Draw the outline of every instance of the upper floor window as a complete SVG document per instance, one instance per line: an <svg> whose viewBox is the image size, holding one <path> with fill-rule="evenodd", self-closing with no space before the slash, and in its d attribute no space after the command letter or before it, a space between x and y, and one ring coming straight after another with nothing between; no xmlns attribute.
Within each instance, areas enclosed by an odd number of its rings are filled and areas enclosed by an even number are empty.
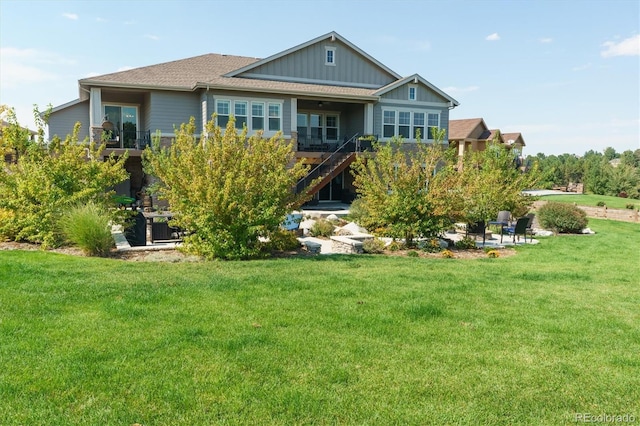
<svg viewBox="0 0 640 426"><path fill-rule="evenodd" d="M335 65L335 53L336 49L333 47L325 47L325 65Z"/></svg>
<svg viewBox="0 0 640 426"><path fill-rule="evenodd" d="M419 134L421 140L433 140L432 128L439 129L440 125L440 114L420 111L408 111L385 109L383 112L383 137L388 138L399 136L408 140L417 140Z"/></svg>
<svg viewBox="0 0 640 426"><path fill-rule="evenodd" d="M217 114L217 125L224 129L232 116L235 118L235 128L241 130L246 126L249 132L255 132L261 130L273 132L282 130L282 103L276 102L269 102L247 99L239 99L232 98L228 99L217 99L215 102L215 111Z"/></svg>
<svg viewBox="0 0 640 426"><path fill-rule="evenodd" d="M408 100L413 101L417 100L417 87L415 86L409 86L408 89Z"/></svg>
<svg viewBox="0 0 640 426"><path fill-rule="evenodd" d="M269 131L278 131L282 129L282 110L280 104L273 103L269 103L268 107L269 121Z"/></svg>
<svg viewBox="0 0 640 426"><path fill-rule="evenodd" d="M217 125L222 128L226 128L226 126L229 120L230 114L230 101L226 100L218 100L216 103L217 121Z"/></svg>
<svg viewBox="0 0 640 426"><path fill-rule="evenodd" d="M248 116L247 105L248 103L245 101L235 101L235 113L234 115L236 120L235 125L236 128L242 130L244 126L248 126L247 117Z"/></svg>

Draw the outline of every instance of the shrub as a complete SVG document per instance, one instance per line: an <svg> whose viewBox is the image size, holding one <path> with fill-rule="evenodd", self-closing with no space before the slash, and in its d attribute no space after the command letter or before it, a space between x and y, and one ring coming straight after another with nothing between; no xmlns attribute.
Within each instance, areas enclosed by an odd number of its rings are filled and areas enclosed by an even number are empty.
<svg viewBox="0 0 640 426"><path fill-rule="evenodd" d="M329 221L325 219L318 219L312 226L309 231L312 236L319 237L330 237L333 233L335 228L333 224Z"/></svg>
<svg viewBox="0 0 640 426"><path fill-rule="evenodd" d="M605 202L603 201L598 201L596 205L599 207L603 207L605 206Z"/></svg>
<svg viewBox="0 0 640 426"><path fill-rule="evenodd" d="M418 252L414 250L411 250L407 252L407 256L410 257L419 257L419 253Z"/></svg>
<svg viewBox="0 0 640 426"><path fill-rule="evenodd" d="M110 229L110 223L108 214L104 209L92 202L75 206L62 216L60 223L60 227L65 237L71 242L78 246L87 254L91 256L103 256L107 255L114 244Z"/></svg>
<svg viewBox="0 0 640 426"><path fill-rule="evenodd" d="M540 223L543 228L552 230L557 233L580 233L587 225L588 221L585 212L579 208L570 204L553 202L549 202L540 208L538 214Z"/></svg>
<svg viewBox="0 0 640 426"><path fill-rule="evenodd" d="M388 249L391 251L397 251L402 249L405 247L403 243L395 240L389 244Z"/></svg>
<svg viewBox="0 0 640 426"><path fill-rule="evenodd" d="M439 239L435 238L433 238L424 242L421 246L422 250L426 252L433 253L435 253L441 250L440 243Z"/></svg>
<svg viewBox="0 0 640 426"><path fill-rule="evenodd" d="M628 209L633 210L635 207L635 205L631 203L627 203L625 207L627 208L625 209Z"/></svg>
<svg viewBox="0 0 640 426"><path fill-rule="evenodd" d="M463 238L455 243L455 247L458 249L464 250L469 249L475 249L477 248L476 243L474 239L470 237L463 237Z"/></svg>
<svg viewBox="0 0 640 426"><path fill-rule="evenodd" d="M14 224L15 222L15 216L14 211L0 208L0 240L4 239L9 240L14 240L18 232Z"/></svg>
<svg viewBox="0 0 640 426"><path fill-rule="evenodd" d="M385 242L377 238L368 239L363 241L363 252L373 254L378 254L383 253L385 246Z"/></svg>
<svg viewBox="0 0 640 426"><path fill-rule="evenodd" d="M441 252L443 258L454 258L455 256L453 252L450 250L446 249Z"/></svg>
<svg viewBox="0 0 640 426"><path fill-rule="evenodd" d="M270 251L274 250L279 251L285 251L294 250L300 247L300 243L296 235L295 231L285 230L278 230L269 235L269 241L266 245L266 248Z"/></svg>

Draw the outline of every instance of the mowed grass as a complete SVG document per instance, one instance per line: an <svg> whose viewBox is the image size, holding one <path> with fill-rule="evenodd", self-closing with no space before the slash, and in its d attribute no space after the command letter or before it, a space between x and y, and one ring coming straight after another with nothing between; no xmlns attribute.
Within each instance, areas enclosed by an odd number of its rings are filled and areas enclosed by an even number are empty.
<svg viewBox="0 0 640 426"><path fill-rule="evenodd" d="M533 246L520 247L516 256L494 259L429 259L371 256L337 256L256 261L164 264L85 258L38 252L0 252L0 419L2 424L110 425L293 424L574 424L577 413L640 416L640 225L590 219L595 235L550 237Z"/></svg>
<svg viewBox="0 0 640 426"><path fill-rule="evenodd" d="M604 202L608 208L625 209L628 204L633 204L635 209L640 209L640 200L610 196L590 194L558 194L556 195L548 195L539 197L541 200L568 203L574 203L578 205L596 207L599 202Z"/></svg>

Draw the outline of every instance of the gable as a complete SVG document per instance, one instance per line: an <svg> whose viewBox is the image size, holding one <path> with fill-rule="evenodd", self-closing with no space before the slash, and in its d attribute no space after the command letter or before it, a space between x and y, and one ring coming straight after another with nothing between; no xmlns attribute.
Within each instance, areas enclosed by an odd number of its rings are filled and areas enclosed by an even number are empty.
<svg viewBox="0 0 640 426"><path fill-rule="evenodd" d="M406 82L382 94L382 99L409 101L409 88L411 87L415 88L416 102L429 103L447 104L450 100L450 99L437 92L419 80L415 83L416 80L407 80Z"/></svg>
<svg viewBox="0 0 640 426"><path fill-rule="evenodd" d="M477 118L475 119L468 119L450 120L449 125L449 131L450 139L460 140L461 139L486 139L491 133L482 118Z"/></svg>
<svg viewBox="0 0 640 426"><path fill-rule="evenodd" d="M389 84L399 79L398 75L335 33L331 33L270 57L228 74L228 76L258 79L331 85L370 88L375 89ZM327 63L327 53L330 49L333 53L333 63Z"/></svg>

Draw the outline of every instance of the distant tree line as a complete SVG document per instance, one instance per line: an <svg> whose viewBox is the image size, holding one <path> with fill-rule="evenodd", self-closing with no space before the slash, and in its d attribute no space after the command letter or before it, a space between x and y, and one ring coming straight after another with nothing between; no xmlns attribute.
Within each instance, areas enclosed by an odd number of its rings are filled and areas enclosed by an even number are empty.
<svg viewBox="0 0 640 426"><path fill-rule="evenodd" d="M555 186L566 186L572 183L583 183L585 192L601 195L619 196L631 198L640 199L640 149L628 150L618 154L614 148L608 147L601 153L590 150L580 157L574 154L548 155L541 153L527 157L528 164L536 164L541 174L540 186L549 189Z"/></svg>

